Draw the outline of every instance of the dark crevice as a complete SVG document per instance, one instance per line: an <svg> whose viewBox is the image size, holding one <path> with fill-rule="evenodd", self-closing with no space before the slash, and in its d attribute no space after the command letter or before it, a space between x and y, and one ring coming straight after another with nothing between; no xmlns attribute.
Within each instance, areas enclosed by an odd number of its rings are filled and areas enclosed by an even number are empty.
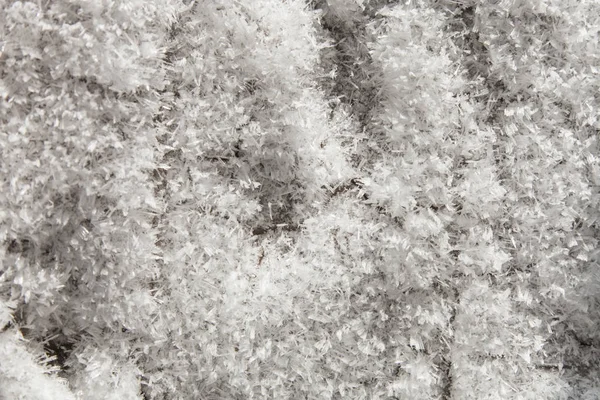
<svg viewBox="0 0 600 400"><path fill-rule="evenodd" d="M508 91L502 79L494 76L491 71L492 64L488 49L480 37L476 12L476 6L463 6L457 5L455 9L451 11L452 15L446 28L449 32L456 47L462 51L461 58L461 64L465 66L466 75L470 82L467 88L467 93L477 97L477 103L488 105L487 115L484 119L486 124L496 123L504 108L511 102L504 96Z"/></svg>
<svg viewBox="0 0 600 400"><path fill-rule="evenodd" d="M440 353L437 363L440 375L441 400L452 400L453 380L452 372L453 366L452 355L450 351L454 341L454 322L456 318L460 301L460 294L458 288L449 281L446 282L437 282L433 284L433 289L440 294L441 297L445 298L448 303L451 307L451 313L448 322L449 329L445 331L450 333L445 335L445 341L447 345L447 351Z"/></svg>
<svg viewBox="0 0 600 400"><path fill-rule="evenodd" d="M362 201L363 204L373 209L380 215L390 220L399 227L403 227L403 219L392 215L382 206L375 203L366 202L370 199L369 194L364 191L364 184L360 178L352 178L339 184L332 188L323 185L322 189L329 193L328 202L335 197L353 191L357 191L358 193L356 198Z"/></svg>
<svg viewBox="0 0 600 400"><path fill-rule="evenodd" d="M332 199L352 191L358 191L357 199L363 202L363 204L376 211L380 215L388 219L396 225L402 228L404 223L402 218L393 216L383 207L373 203L368 203L369 197L368 193L362 191L364 184L359 178L352 178L333 187L323 186L322 188L328 195L327 203ZM252 235L261 235L276 231L285 231L290 232L299 231L302 226L302 221L298 223L294 223L288 218L274 218L272 223L255 226L252 230Z"/></svg>
<svg viewBox="0 0 600 400"><path fill-rule="evenodd" d="M26 255L33 247L33 245L29 239L13 239L8 242L7 251L10 254L15 254Z"/></svg>
<svg viewBox="0 0 600 400"><path fill-rule="evenodd" d="M283 223L281 224L276 224L257 226L252 229L252 235L256 236L259 235L263 235L272 232L280 230L281 231L293 232L294 231L299 231L301 226L300 224L293 224Z"/></svg>
<svg viewBox="0 0 600 400"><path fill-rule="evenodd" d="M352 190L361 190L364 186L363 182L358 178L351 178L350 180L343 182L332 188L326 186L322 186L322 190L323 189L329 192L331 198L343 194ZM360 197L363 200L367 200L369 196L365 193L362 193Z"/></svg>
<svg viewBox="0 0 600 400"><path fill-rule="evenodd" d="M321 24L324 36L328 36L333 43L332 47L324 49L321 54L321 67L326 74L317 81L325 91L327 98L338 99L331 102L332 112L341 104L348 108L358 123L358 132L362 132L369 136L377 135L377 130L373 120L381 103L382 72L380 66L372 59L368 46L374 39L367 28L368 24L381 17L377 13L383 6L390 6L399 2L386 0L373 0L366 3L363 9L357 7L353 9L348 5L343 17L324 0L317 0L312 3L313 8L322 10ZM359 166L365 154L378 150L367 143L363 143L364 151L359 151L349 157L355 166ZM364 155L359 158L358 154Z"/></svg>
<svg viewBox="0 0 600 400"><path fill-rule="evenodd" d="M48 363L50 365L59 368L62 373L67 372L69 368L67 361L73 351L75 344L72 340L68 340L61 335L58 335L49 340L45 341L44 346L44 351L49 358Z"/></svg>
<svg viewBox="0 0 600 400"><path fill-rule="evenodd" d="M253 235L261 235L280 230L281 231L296 231L300 230L302 223L293 223L284 218L279 218L280 220L275 219L271 224L261 225L255 227L251 230ZM362 189L363 185L362 181L358 178L353 178L339 184L333 188L325 186L320 187L329 194L329 200L335 197L353 190ZM365 193L362 193L360 197L363 200L367 200L369 196Z"/></svg>
<svg viewBox="0 0 600 400"><path fill-rule="evenodd" d="M440 386L442 387L441 394L441 400L452 400L452 387L453 383L452 378L452 361L448 355L444 357L442 362L438 364L440 372L441 378Z"/></svg>
<svg viewBox="0 0 600 400"><path fill-rule="evenodd" d="M553 328L554 332L552 336L548 341L551 346L547 346L545 351L548 353L543 363L536 367L543 369L564 369L569 370L579 376L584 377L597 371L600 367L599 359L600 353L600 343L596 340L589 338L585 338L568 326L563 322Z"/></svg>
<svg viewBox="0 0 600 400"><path fill-rule="evenodd" d="M350 25L326 11L322 20L322 26L331 36L335 44L332 52L327 54L328 61L336 68L336 74L333 82L329 83L331 92L330 97L338 98L342 103L350 106L351 112L359 122L361 127L366 127L371 119L371 110L377 102L377 95L381 85L376 81L377 71L373 64L367 45L365 24L367 19L363 16L354 23Z"/></svg>

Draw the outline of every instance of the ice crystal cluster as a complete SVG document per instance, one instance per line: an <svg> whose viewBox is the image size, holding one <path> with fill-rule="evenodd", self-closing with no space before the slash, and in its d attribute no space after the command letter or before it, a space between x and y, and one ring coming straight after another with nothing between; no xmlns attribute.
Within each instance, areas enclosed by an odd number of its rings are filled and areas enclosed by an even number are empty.
<svg viewBox="0 0 600 400"><path fill-rule="evenodd" d="M600 399L600 153L600 3L595 0L85 0L0 1L0 399L49 400L301 399L534 400Z"/></svg>

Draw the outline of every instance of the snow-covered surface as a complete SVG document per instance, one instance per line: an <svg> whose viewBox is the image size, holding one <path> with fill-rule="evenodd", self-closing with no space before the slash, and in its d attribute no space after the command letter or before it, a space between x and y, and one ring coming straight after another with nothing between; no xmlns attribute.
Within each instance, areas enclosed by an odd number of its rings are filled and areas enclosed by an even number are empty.
<svg viewBox="0 0 600 400"><path fill-rule="evenodd" d="M600 394L600 330L598 254L600 165L598 152L600 68L600 3L595 0L413 0L398 2L379 0L222 0L0 1L0 399L596 399Z"/></svg>

